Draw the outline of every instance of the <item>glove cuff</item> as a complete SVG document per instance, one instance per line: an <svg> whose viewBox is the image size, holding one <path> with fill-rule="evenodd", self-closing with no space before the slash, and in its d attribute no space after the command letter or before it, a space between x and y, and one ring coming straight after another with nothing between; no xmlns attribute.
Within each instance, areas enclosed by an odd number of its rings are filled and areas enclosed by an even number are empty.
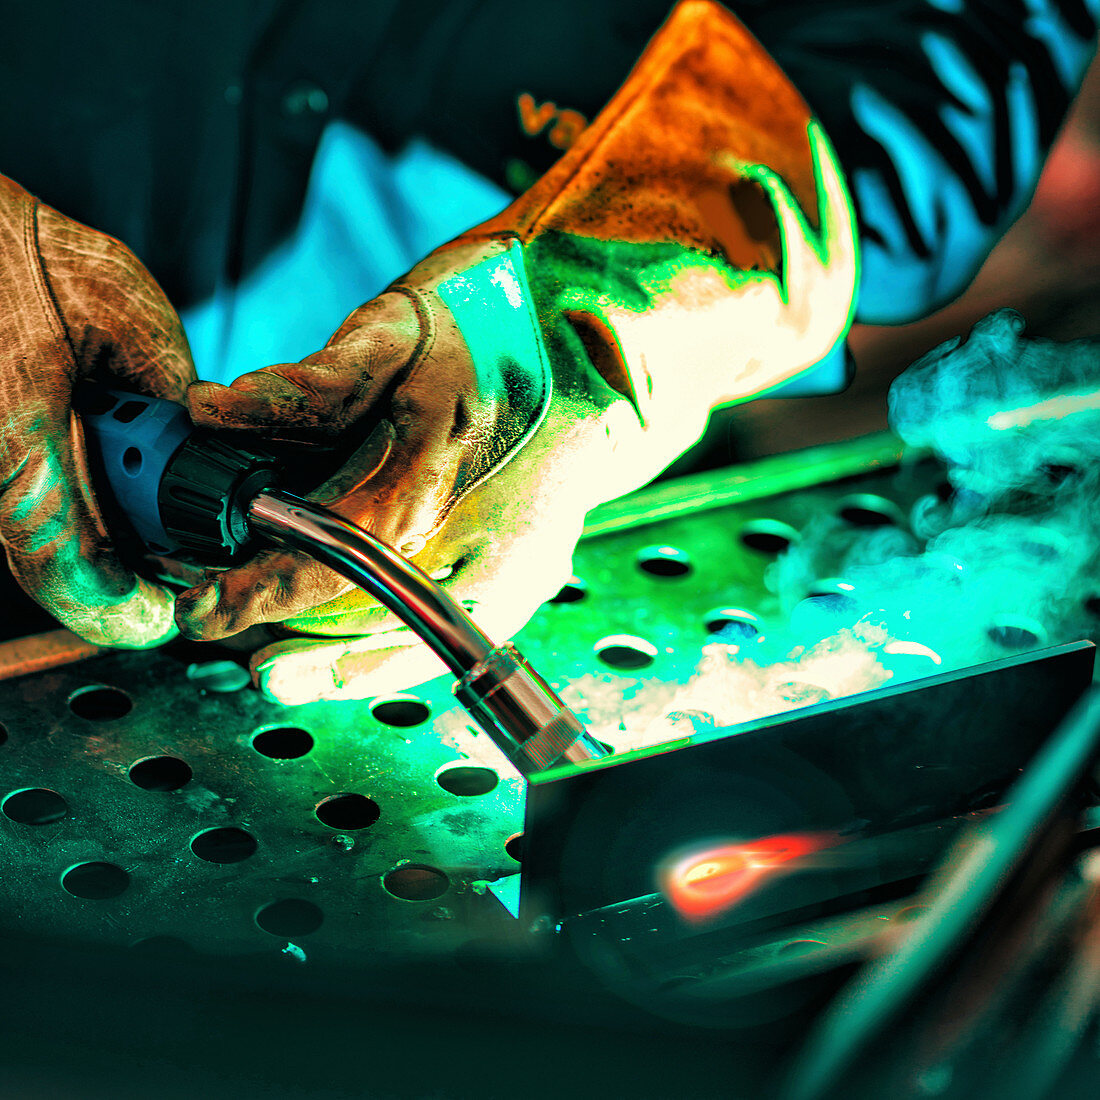
<svg viewBox="0 0 1100 1100"><path fill-rule="evenodd" d="M854 216L838 163L823 131L790 81L738 20L711 0L689 0L677 6L612 100L550 172L501 214L448 247L507 236L519 242L556 371L562 348L581 355L614 391L628 399L655 447L669 451L666 462L698 436L712 407L753 397L782 384L824 358L847 330L853 315L858 263Z"/></svg>
<svg viewBox="0 0 1100 1100"><path fill-rule="evenodd" d="M468 241L460 256L452 246L443 256L438 251L389 289L408 298L420 323L420 338L402 383L407 394L415 391L417 376L432 359L470 358L472 387L459 397L464 411L463 422L456 421L451 430L464 436L463 462L456 472L452 491L427 538L441 527L456 504L509 461L539 428L549 408L553 392L553 381L542 331L527 280L522 250L515 239Z"/></svg>

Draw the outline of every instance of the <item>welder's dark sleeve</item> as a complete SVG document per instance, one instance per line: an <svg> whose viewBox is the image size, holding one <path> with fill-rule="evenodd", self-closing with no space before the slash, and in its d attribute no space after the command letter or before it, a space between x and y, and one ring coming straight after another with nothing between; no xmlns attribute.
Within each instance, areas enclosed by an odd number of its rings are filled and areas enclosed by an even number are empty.
<svg viewBox="0 0 1100 1100"><path fill-rule="evenodd" d="M1100 4L1095 0L776 0L742 0L730 5L771 52L825 124L845 168L859 217L863 248L858 319L870 323L896 323L922 316L957 295L1030 197L1047 153L1094 50Z"/></svg>
<svg viewBox="0 0 1100 1100"><path fill-rule="evenodd" d="M1100 0L726 0L729 6L779 62L825 125L849 178L861 222L864 263L858 319L868 322L902 322L926 314L958 293L1030 197L1044 159L1093 52ZM557 158L555 123L567 108L591 120L599 112L672 6L668 0L590 1L535 5L507 0L468 0L450 23L415 10L428 0L407 0L390 49L373 68L369 132L395 144L418 132L515 192L526 188ZM399 76L411 70L424 74L411 98Z"/></svg>

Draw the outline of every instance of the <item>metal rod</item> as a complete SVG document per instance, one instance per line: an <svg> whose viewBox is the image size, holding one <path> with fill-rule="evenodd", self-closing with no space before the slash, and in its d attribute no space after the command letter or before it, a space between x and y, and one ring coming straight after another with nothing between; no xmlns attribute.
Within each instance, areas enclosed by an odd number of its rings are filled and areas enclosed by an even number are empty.
<svg viewBox="0 0 1100 1100"><path fill-rule="evenodd" d="M274 488L257 494L247 509L251 526L284 545L303 552L325 564L370 594L410 626L456 676L462 676L485 658L495 647L459 605L421 570L377 538L312 503Z"/></svg>
<svg viewBox="0 0 1100 1100"><path fill-rule="evenodd" d="M991 916L1015 904L1017 919L1000 927L1001 949L1007 950L1004 941L1019 931L1019 915L1028 911L1018 896L1024 876L1038 867L1051 876L1066 875L1057 858L1077 824L1085 801L1081 793L1100 752L1100 688L1084 694L1004 797L1004 808L965 832L950 849L925 889L929 910L893 950L873 960L832 1004L806 1040L784 1095L789 1100L817 1100L842 1095L870 1095L856 1090L851 1076L872 1064L872 1054L900 1041L887 1030L897 1026L904 1042L905 1029L926 1028L917 1035L920 1050L939 1049L928 1033L957 1037L966 1009L979 1003L976 992L958 984L962 961L980 945L985 953L997 946ZM949 1028L940 1017L922 1019L916 1006L935 989L948 990L953 1018ZM1044 892L1033 890L1032 905L1046 904ZM983 988L996 989L985 974Z"/></svg>
<svg viewBox="0 0 1100 1100"><path fill-rule="evenodd" d="M456 697L524 776L562 762L578 763L607 756L607 750L585 730L579 720L509 643L496 647L455 600L418 568L375 537L319 506L274 488L257 494L246 510L251 528L279 543L310 555L362 588L401 619L436 653L457 679Z"/></svg>

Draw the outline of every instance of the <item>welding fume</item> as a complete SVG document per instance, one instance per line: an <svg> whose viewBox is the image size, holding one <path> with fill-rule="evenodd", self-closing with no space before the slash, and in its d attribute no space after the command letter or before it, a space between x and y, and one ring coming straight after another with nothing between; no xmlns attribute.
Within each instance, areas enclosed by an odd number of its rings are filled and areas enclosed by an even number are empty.
<svg viewBox="0 0 1100 1100"><path fill-rule="evenodd" d="M1089 680L1100 593L1095 499L1100 380L1093 192L1100 193L1100 95L1089 77L1100 11L1090 0L728 0L368 4L311 0L97 8L57 0L10 6L0 58L0 519L0 810L10 862L0 927L34 936L36 918L90 954L157 937L142 924L163 905L121 837L142 827L194 859L225 868L280 850L273 806L303 807L290 873L265 864L251 886L179 880L180 909L240 889L240 923L223 942L321 968L359 933L321 912L379 912L382 953L439 932L447 967L498 936L515 964L566 971L599 988L587 1011L681 1053L782 1021L783 1049L743 1082L715 1045L698 1056L736 1094L824 1097L888 1082L915 1096L934 1076L924 1032L904 1030L872 1081L853 1032L831 1033L823 991L895 942L874 938L901 911L930 911L927 935L977 958L1003 930L974 907L965 935L942 916L946 892L914 903L953 839L1007 806L1028 828L990 827L1023 868L1054 818L1085 831L1090 740L1064 768L1046 767L1049 814L1014 812L1018 776L1058 743ZM1044 943L1092 936L1080 849L1049 844L1066 918ZM911 950L896 988L923 991L895 1015L940 1036L939 969ZM134 691L163 693L155 738L134 704L91 707L89 691ZM77 805L99 782L123 784L109 828ZM960 1045L938 1049L960 1092L981 1070ZM236 732L233 751L199 747L205 721ZM1072 294L1042 265L1084 255ZM195 710L166 701L174 666L184 667ZM1017 1019L1017 1001L999 991L981 1026ZM30 1040L9 1088L37 1081ZM431 1011L452 1011L448 994L417 977ZM393 1095L442 1095L395 1077ZM974 990L1017 988L984 972ZM64 762L46 775L45 738Z"/></svg>

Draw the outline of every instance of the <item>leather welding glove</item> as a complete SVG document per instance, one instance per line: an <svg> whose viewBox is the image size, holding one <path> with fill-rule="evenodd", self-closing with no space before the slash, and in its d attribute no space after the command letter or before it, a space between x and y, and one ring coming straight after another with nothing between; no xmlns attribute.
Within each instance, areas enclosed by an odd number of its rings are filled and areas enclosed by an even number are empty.
<svg viewBox="0 0 1100 1100"><path fill-rule="evenodd" d="M74 222L39 201L9 179L0 176L0 536L11 570L22 588L74 632L93 643L144 648L175 635L171 594L126 569L112 548L89 483L79 420L72 414L71 395L75 382L93 371L117 379L124 387L180 401L195 374L179 319L155 281L127 248L112 238Z"/></svg>
<svg viewBox="0 0 1100 1100"><path fill-rule="evenodd" d="M644 484L700 437L712 407L757 395L818 362L846 332L853 306L858 260L851 206L834 153L798 93L742 25L718 4L693 0L677 6L618 93L556 166L501 215L433 253L388 291L350 315L323 350L303 360L244 375L227 388L203 382L188 397L196 423L308 443L361 440L357 454L314 497L391 544L441 581L496 641L513 634L570 574L572 551L589 508ZM176 618L185 634L212 640L261 622L279 622L309 637L284 639L255 654L254 668L262 688L284 702L375 695L437 675L443 667L393 616L325 569L296 554L270 551L180 596Z"/></svg>

